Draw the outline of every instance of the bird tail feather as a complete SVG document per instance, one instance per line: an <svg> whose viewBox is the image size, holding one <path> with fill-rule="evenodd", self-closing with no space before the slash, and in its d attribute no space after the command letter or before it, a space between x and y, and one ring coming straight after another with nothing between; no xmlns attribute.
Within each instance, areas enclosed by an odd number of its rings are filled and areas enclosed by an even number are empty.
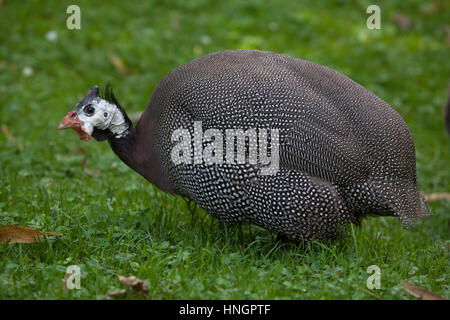
<svg viewBox="0 0 450 320"><path fill-rule="evenodd" d="M390 215L398 217L407 228L412 225L416 219L429 216L429 210L425 198L414 183L396 182L391 182L377 183L372 184L372 188L375 193L375 199L378 199L378 215Z"/></svg>

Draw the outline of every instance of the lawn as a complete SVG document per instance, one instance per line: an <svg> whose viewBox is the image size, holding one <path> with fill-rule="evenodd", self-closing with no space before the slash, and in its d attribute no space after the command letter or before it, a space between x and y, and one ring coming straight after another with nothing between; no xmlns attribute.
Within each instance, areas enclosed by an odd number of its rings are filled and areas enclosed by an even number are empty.
<svg viewBox="0 0 450 320"><path fill-rule="evenodd" d="M372 91L393 106L408 124L416 143L418 182L423 193L450 192L450 138L444 130L442 110L445 103L449 78L450 6L446 1L285 1L233 0L212 2L196 0L126 2L122 1L18 1L2 0L0 9L0 225L16 224L65 234L33 244L0 244L0 299L104 299L107 292L124 288L116 277L134 275L148 282L148 299L415 299L402 288L401 280L413 283L443 296L450 297L449 261L448 257L450 200L429 202L432 215L406 230L396 218L367 218L359 228L350 226L345 236L335 242L297 244L279 241L274 234L257 227L225 225L179 197L165 194L120 162L106 143L80 141L74 131L57 131L59 121L84 95L91 86L111 81L119 100L129 114L143 111L152 91L163 76L175 67L206 53L227 49L257 49L274 51L316 62L340 71ZM62 280L69 265L79 265L82 274L80 290L64 290ZM366 9L372 2L381 6L381 30L368 30ZM76 3L81 9L81 30L68 30L66 7ZM367 267L377 265L381 270L381 289L366 288ZM403 18L403 27L396 22Z"/></svg>

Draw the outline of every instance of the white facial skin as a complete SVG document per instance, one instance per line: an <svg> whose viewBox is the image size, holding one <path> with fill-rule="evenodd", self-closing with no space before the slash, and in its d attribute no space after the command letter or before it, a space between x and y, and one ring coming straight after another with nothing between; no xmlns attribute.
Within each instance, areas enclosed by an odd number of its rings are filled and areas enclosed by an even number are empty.
<svg viewBox="0 0 450 320"><path fill-rule="evenodd" d="M124 135L128 128L124 117L118 107L101 98L95 98L91 103L81 108L77 115L78 119L83 122L82 126L84 131L92 135L95 127L102 130L108 129L115 134L115 136L119 138Z"/></svg>

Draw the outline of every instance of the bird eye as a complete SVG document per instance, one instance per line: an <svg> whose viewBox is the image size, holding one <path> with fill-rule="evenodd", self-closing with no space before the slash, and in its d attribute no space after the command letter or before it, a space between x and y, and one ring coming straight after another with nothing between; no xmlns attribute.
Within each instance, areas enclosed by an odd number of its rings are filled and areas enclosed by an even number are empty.
<svg viewBox="0 0 450 320"><path fill-rule="evenodd" d="M92 116L95 112L95 108L90 104L89 104L85 106L83 110L84 110L84 113L88 116Z"/></svg>
<svg viewBox="0 0 450 320"><path fill-rule="evenodd" d="M106 111L104 114L105 119L107 116L108 118L108 113Z"/></svg>

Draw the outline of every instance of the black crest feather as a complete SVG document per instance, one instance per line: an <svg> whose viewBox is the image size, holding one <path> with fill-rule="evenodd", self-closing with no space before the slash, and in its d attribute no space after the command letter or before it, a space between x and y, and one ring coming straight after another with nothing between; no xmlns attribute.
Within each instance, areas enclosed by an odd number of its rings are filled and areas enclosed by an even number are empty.
<svg viewBox="0 0 450 320"><path fill-rule="evenodd" d="M103 90L100 91L100 97L105 100L119 107L121 107L117 99L114 94L113 89L110 83L108 82L103 89Z"/></svg>
<svg viewBox="0 0 450 320"><path fill-rule="evenodd" d="M121 111L124 116L126 121L131 124L131 120L128 117L125 111L120 104L114 94L113 89L109 81L107 83L104 88L100 91L100 98L101 98L117 106Z"/></svg>

